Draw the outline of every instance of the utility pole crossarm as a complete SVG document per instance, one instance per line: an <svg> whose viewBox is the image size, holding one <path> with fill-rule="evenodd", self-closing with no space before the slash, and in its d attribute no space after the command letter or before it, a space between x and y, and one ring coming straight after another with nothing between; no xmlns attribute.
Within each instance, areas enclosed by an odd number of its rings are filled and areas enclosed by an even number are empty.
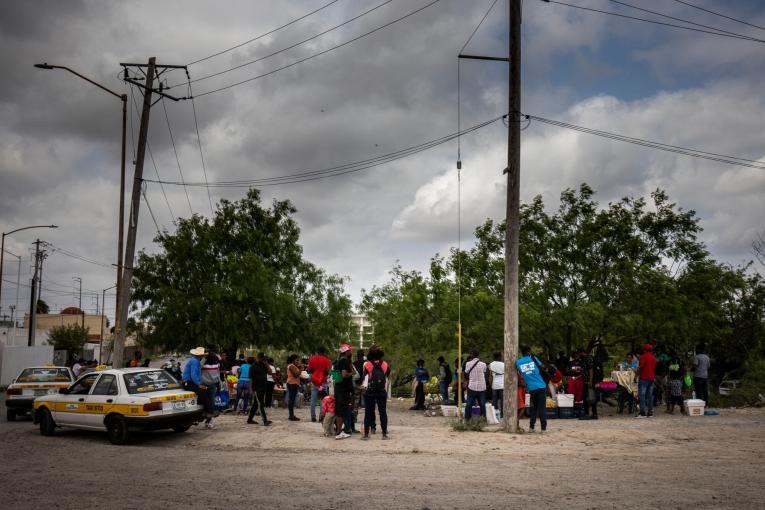
<svg viewBox="0 0 765 510"><path fill-rule="evenodd" d="M506 57L499 57L485 56L475 55L463 54L459 54L457 58L466 59L480 60L497 61L510 62L510 59Z"/></svg>

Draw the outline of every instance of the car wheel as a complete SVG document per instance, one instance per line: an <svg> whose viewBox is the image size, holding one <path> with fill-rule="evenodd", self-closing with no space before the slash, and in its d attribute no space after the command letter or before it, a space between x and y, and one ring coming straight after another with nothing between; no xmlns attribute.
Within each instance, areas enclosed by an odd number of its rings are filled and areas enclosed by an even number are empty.
<svg viewBox="0 0 765 510"><path fill-rule="evenodd" d="M108 418L105 424L106 425L108 438L111 443L117 445L123 445L127 443L129 439L129 432L123 416L113 416Z"/></svg>
<svg viewBox="0 0 765 510"><path fill-rule="evenodd" d="M16 411L13 409L7 409L6 417L9 422L15 421L17 414L16 416Z"/></svg>
<svg viewBox="0 0 765 510"><path fill-rule="evenodd" d="M184 425L182 426L174 426L172 430L177 433L183 433L190 429L190 425Z"/></svg>
<svg viewBox="0 0 765 510"><path fill-rule="evenodd" d="M38 411L39 415L38 419L40 430L41 435L46 436L50 436L54 435L56 424L47 408L43 408Z"/></svg>

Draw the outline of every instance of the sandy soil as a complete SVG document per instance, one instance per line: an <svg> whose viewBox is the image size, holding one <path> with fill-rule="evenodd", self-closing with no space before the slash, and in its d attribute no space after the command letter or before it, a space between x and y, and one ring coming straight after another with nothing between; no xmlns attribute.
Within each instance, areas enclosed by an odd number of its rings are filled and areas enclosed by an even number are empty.
<svg viewBox="0 0 765 510"><path fill-rule="evenodd" d="M349 509L373 507L404 508L709 508L765 508L765 409L730 410L717 417L690 418L661 414L652 420L608 415L598 421L550 420L547 434L508 435L497 431L461 433L451 431L448 419L407 411L403 401L391 405L391 441L350 439L339 441L322 437L320 425L307 421L307 408L298 411L304 422L288 422L283 408L272 411L273 427L245 425L243 417L222 416L213 431L197 427L182 435L162 432L136 435L132 446L110 446L104 434L61 429L55 437L42 437L29 421L0 424L0 500L3 508L87 508L107 504L111 508L226 508L239 510L244 507Z"/></svg>

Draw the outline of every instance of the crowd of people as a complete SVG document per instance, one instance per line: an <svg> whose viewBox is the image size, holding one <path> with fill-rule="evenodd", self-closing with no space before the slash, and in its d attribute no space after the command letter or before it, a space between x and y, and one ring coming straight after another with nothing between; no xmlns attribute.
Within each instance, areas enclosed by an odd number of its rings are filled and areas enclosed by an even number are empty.
<svg viewBox="0 0 765 510"><path fill-rule="evenodd" d="M269 409L275 405L274 394L283 394L288 413L288 421L301 421L294 411L309 394L310 421L322 423L325 435L341 440L362 432L357 428L359 409L364 409L362 439L369 439L371 434L376 434L378 417L383 439L389 439L387 410L388 384L391 370L380 347L372 346L366 354L360 349L354 362L352 345L345 343L339 346L337 359L333 361L328 357L326 349L320 348L309 358L301 358L296 354L290 354L286 359L286 380L282 381L282 372L263 351L256 357L245 357L243 353L236 361L229 362L226 353L218 354L201 346L190 351L191 356L184 366L180 377L186 390L194 392L204 409L204 421L207 428L214 429L214 419L222 412L247 415L246 424L256 424L256 416L261 418L263 427L273 423L268 418Z"/></svg>

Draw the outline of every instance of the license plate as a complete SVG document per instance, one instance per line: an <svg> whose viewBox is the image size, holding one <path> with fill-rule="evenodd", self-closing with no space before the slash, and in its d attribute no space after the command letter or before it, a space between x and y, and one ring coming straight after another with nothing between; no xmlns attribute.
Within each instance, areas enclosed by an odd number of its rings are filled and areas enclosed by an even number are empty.
<svg viewBox="0 0 765 510"><path fill-rule="evenodd" d="M34 395L36 396L40 396L47 395L47 390L43 389L35 389L34 391Z"/></svg>
<svg viewBox="0 0 765 510"><path fill-rule="evenodd" d="M173 409L176 410L185 410L186 408L186 402L184 401L174 401L173 404Z"/></svg>

